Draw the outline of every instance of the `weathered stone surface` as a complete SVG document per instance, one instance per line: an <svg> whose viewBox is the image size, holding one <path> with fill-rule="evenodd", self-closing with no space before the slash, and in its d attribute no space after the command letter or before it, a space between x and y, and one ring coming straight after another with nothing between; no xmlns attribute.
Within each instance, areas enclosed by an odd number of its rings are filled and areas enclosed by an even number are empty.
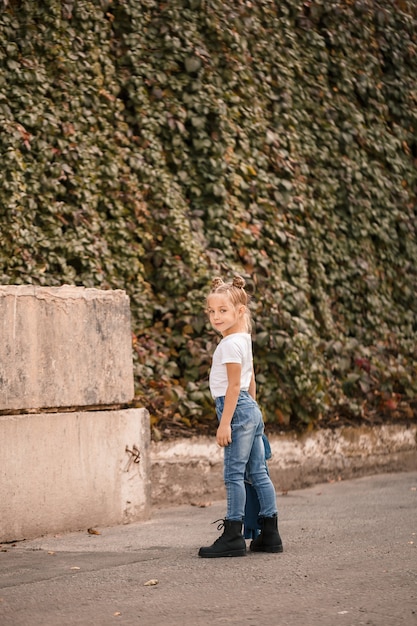
<svg viewBox="0 0 417 626"><path fill-rule="evenodd" d="M118 411L100 411L0 416L0 508L0 542L31 538L51 533L79 530L97 526L109 526L147 519L150 513L149 416L145 409L130 409ZM138 458L126 451L126 447L132 452L139 451Z"/></svg>
<svg viewBox="0 0 417 626"><path fill-rule="evenodd" d="M107 291L70 286L54 287L23 286L0 286L0 411L57 407L79 407L129 402L134 396L129 299L123 290Z"/></svg>
<svg viewBox="0 0 417 626"><path fill-rule="evenodd" d="M417 470L417 426L386 425L375 427L324 429L299 437L293 434L273 435L269 438L273 456L268 462L269 472L278 493L308 486L316 483L344 479L382 472ZM196 437L169 442L152 442L151 447L152 487L152 501L154 505L200 502L224 498L225 494L223 483L223 450L217 446L213 438Z"/></svg>

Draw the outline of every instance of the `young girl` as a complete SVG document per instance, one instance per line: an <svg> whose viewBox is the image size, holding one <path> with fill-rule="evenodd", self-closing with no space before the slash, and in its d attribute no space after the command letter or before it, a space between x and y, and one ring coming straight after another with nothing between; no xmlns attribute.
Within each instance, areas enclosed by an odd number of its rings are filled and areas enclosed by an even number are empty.
<svg viewBox="0 0 417 626"><path fill-rule="evenodd" d="M209 382L211 393L215 401L216 411L219 422L216 437L217 444L224 448L224 476L227 498L227 513L219 529L224 528L223 533L211 546L199 548L199 556L213 558L231 556L244 556L246 552L246 543L242 533L246 494L244 473L254 487L260 503L260 520L261 534L250 543L250 550L256 552L282 552L283 548L277 525L276 493L266 467L264 442L262 438L264 427L261 412L256 402L256 386L253 368L250 316L244 278L236 275L231 283L224 283L221 278L214 278L207 300L207 309L210 322L215 330L221 333L222 338L214 352Z"/></svg>

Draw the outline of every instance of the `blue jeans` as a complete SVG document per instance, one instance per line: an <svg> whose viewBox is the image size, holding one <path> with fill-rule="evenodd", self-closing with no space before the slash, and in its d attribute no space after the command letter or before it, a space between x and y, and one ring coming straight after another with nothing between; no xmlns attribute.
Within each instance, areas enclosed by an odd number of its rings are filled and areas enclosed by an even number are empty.
<svg viewBox="0 0 417 626"><path fill-rule="evenodd" d="M258 405L248 392L241 390L231 424L232 434L232 442L224 450L224 479L227 497L227 508L226 519L243 521L246 497L245 482L245 473L255 489L260 503L260 517L271 517L277 513L275 489L268 474L265 458L265 449L262 437L264 426L261 412ZM219 422L223 411L225 396L215 398L216 412Z"/></svg>

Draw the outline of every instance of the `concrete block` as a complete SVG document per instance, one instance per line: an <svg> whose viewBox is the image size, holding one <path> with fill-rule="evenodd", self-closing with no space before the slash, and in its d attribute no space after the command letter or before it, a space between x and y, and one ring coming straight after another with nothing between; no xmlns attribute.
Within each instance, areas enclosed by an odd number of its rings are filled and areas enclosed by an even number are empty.
<svg viewBox="0 0 417 626"><path fill-rule="evenodd" d="M123 290L107 291L70 286L54 287L22 286L0 286L0 411L65 407L80 407L130 402L133 398L134 392L129 299Z"/></svg>
<svg viewBox="0 0 417 626"><path fill-rule="evenodd" d="M130 409L117 411L99 411L0 416L0 542L32 538L46 534L81 530L99 526L110 526L147 519L150 513L150 444L149 413L144 409Z"/></svg>

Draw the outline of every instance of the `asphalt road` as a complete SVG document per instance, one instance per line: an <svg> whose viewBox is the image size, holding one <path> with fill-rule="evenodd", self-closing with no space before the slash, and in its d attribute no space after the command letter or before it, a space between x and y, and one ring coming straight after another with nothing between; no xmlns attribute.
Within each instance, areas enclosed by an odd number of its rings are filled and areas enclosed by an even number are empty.
<svg viewBox="0 0 417 626"><path fill-rule="evenodd" d="M202 559L197 556L198 547L211 544L218 535L214 522L224 514L224 502L216 502L204 507L188 506L155 510L151 521L118 527L97 529L100 534L94 535L86 531L3 545L0 554L0 626L213 626L221 624L275 626L417 626L417 472L382 475L320 485L278 496L280 529L284 544L284 554L251 554L240 558Z"/></svg>

